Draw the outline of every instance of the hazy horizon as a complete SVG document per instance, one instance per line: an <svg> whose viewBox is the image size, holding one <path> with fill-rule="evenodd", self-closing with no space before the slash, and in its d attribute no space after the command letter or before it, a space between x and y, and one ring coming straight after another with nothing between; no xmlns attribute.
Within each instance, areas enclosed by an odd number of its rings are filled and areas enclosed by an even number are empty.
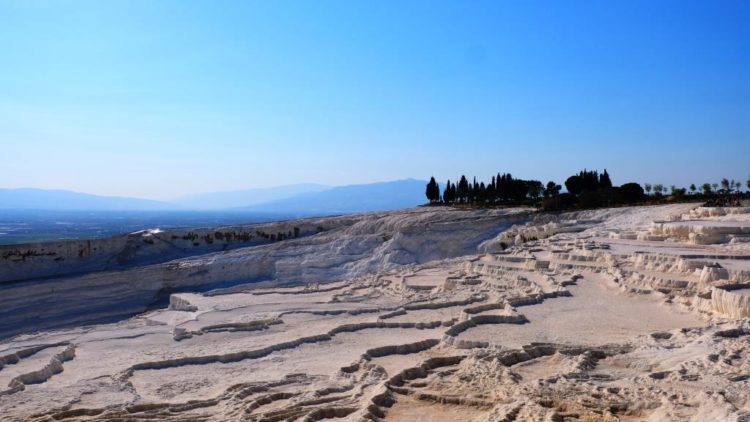
<svg viewBox="0 0 750 422"><path fill-rule="evenodd" d="M187 198L196 197L213 194L230 194L239 192L254 191L270 191L287 188L302 187L306 187L312 189L308 192L313 192L353 186L362 186L392 183L406 181L417 181L426 183L428 179L407 178L395 180L387 180L341 185L330 185L315 183L297 183L259 187L251 187L229 190L225 190L194 192L189 192L179 196L155 199L136 196L132 196L112 194L98 194L90 192L86 192L63 188L41 188L28 186L10 187L0 186L0 190L29 190L52 191L59 191L79 194L100 196L105 197L143 199L152 201L178 204Z"/></svg>
<svg viewBox="0 0 750 422"><path fill-rule="evenodd" d="M258 2L230 1L221 3L164 1L108 2L84 1L37 2L0 0L0 39L6 40L0 62L0 134L5 161L0 168L0 188L64 189L100 195L169 200L190 194L312 183L336 186L435 176L441 185L463 174L487 180L497 172L558 183L581 169L607 169L617 184L633 181L682 186L750 177L750 34L750 3L740 1L698 2L471 2Z"/></svg>

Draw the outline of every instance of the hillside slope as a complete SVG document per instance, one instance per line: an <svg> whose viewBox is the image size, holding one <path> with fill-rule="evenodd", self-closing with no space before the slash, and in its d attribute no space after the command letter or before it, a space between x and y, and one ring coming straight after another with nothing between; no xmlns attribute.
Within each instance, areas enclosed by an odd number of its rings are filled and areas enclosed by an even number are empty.
<svg viewBox="0 0 750 422"><path fill-rule="evenodd" d="M341 186L318 192L313 192L297 195L293 197L244 208L246 210L262 212L278 212L295 213L301 216L308 215L326 215L374 211L383 211L414 207L426 202L424 191L426 182L413 179L405 179L396 181L366 184Z"/></svg>

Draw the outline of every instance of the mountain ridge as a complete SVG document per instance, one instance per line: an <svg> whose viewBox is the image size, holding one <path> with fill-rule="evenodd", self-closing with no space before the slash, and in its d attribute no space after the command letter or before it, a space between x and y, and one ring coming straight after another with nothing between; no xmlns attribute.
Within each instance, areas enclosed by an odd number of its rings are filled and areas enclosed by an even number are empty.
<svg viewBox="0 0 750 422"><path fill-rule="evenodd" d="M161 201L121 196L105 196L60 189L18 188L0 188L0 209L108 211L246 211L291 213L304 216L373 211L380 211L417 206L425 202L423 189L426 182L411 178L391 181L337 186L329 186L317 184L303 184L287 185L269 188L255 188L235 191L215 192L187 195L171 201Z"/></svg>
<svg viewBox="0 0 750 422"><path fill-rule="evenodd" d="M283 199L306 193L318 192L332 188L332 186L310 183L300 183L263 188L253 188L227 191L209 192L184 195L172 200L170 202L193 209L206 210L213 210L237 208L260 204Z"/></svg>
<svg viewBox="0 0 750 422"><path fill-rule="evenodd" d="M51 210L89 210L93 211L116 210L120 211L141 210L145 211L162 210L181 210L179 206L168 202L121 196L105 196L60 189L18 188L0 188L0 209L28 209Z"/></svg>
<svg viewBox="0 0 750 422"><path fill-rule="evenodd" d="M392 181L338 186L321 192L298 195L294 197L258 205L240 208L243 210L261 212L267 212L271 210L282 210L300 215L326 215L342 213L352 213L372 211L385 211L397 209L414 207L425 203L424 190L426 181L410 178Z"/></svg>

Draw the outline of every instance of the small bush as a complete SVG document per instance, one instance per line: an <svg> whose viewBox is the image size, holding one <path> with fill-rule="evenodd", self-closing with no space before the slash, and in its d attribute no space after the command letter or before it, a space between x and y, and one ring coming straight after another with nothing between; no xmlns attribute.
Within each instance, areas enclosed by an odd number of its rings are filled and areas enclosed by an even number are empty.
<svg viewBox="0 0 750 422"><path fill-rule="evenodd" d="M602 197L598 192L586 190L581 193L579 197L579 203L582 208L594 208L598 207L602 205Z"/></svg>
<svg viewBox="0 0 750 422"><path fill-rule="evenodd" d="M577 203L577 198L573 195L569 193L562 193L560 195L544 199L542 202L542 209L545 211L558 211L571 208Z"/></svg>
<svg viewBox="0 0 750 422"><path fill-rule="evenodd" d="M620 186L619 191L619 196L620 201L627 204L634 203L641 201L645 198L645 193L642 187L637 183L627 183Z"/></svg>

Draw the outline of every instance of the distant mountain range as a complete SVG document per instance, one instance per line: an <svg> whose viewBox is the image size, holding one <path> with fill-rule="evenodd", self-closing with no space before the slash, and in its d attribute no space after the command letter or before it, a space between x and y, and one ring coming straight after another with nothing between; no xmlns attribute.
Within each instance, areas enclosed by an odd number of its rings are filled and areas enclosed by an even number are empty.
<svg viewBox="0 0 750 422"><path fill-rule="evenodd" d="M118 210L122 211L131 210L171 210L180 209L177 205L165 202L125 197L102 196L63 190L52 190L28 188L18 189L0 189L0 209L24 209L47 210Z"/></svg>
<svg viewBox="0 0 750 422"><path fill-rule="evenodd" d="M396 181L334 187L323 191L303 193L292 197L262 204L242 208L254 212L273 212L279 210L289 213L319 215L389 210L413 207L427 202L424 193L426 182L413 179L405 179Z"/></svg>
<svg viewBox="0 0 750 422"><path fill-rule="evenodd" d="M186 208L200 210L211 210L246 207L289 198L302 194L307 194L324 191L331 188L331 186L316 184L295 184L269 188L257 188L244 190L196 194L184 196L172 201L170 201Z"/></svg>
<svg viewBox="0 0 750 422"><path fill-rule="evenodd" d="M235 212L274 213L303 216L387 210L417 206L425 202L424 191L426 182L413 179L406 179L397 181L333 187L314 184L302 184L282 186L273 188L251 189L238 191L197 194L182 197L170 202L123 197L101 196L70 191L26 188L18 189L0 189L0 209L71 210L83 210L100 211L109 210L134 211L223 210Z"/></svg>

